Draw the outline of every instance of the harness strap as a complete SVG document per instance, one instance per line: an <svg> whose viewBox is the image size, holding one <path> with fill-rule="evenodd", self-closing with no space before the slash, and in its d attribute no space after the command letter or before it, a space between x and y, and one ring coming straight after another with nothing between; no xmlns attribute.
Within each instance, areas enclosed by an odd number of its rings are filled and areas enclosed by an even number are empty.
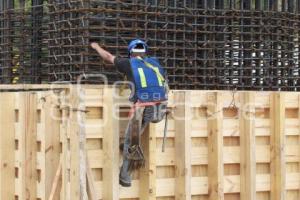
<svg viewBox="0 0 300 200"><path fill-rule="evenodd" d="M136 110L137 107L141 107L152 106L162 103L161 101L153 102L139 102L139 101L135 103L131 108L129 112L129 118L131 118Z"/></svg>
<svg viewBox="0 0 300 200"><path fill-rule="evenodd" d="M146 61L140 57L137 57L137 59L141 60L147 67L153 70L156 74L158 78L159 82L164 82L165 80L165 79L161 73L159 72L158 68L154 66L150 63Z"/></svg>

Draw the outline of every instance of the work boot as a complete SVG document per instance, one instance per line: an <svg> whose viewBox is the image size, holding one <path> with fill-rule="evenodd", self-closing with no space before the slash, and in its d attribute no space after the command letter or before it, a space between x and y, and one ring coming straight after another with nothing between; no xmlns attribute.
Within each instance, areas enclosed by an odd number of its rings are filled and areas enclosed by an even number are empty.
<svg viewBox="0 0 300 200"><path fill-rule="evenodd" d="M130 187L131 185L131 178L130 173L128 167L129 169L129 162L126 158L123 162L122 166L120 170L119 179L119 184L124 187Z"/></svg>
<svg viewBox="0 0 300 200"><path fill-rule="evenodd" d="M122 153L123 152L124 146L124 142L121 142L119 145L119 149ZM138 139L136 137L132 137L134 138L132 139L136 141Z"/></svg>
<svg viewBox="0 0 300 200"><path fill-rule="evenodd" d="M125 180L120 177L119 178L119 184L123 187L131 187L131 181L129 182Z"/></svg>

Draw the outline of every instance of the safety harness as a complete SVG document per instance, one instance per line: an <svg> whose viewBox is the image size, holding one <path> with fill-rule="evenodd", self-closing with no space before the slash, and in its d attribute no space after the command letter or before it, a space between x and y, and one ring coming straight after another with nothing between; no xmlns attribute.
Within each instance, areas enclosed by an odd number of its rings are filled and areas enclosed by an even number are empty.
<svg viewBox="0 0 300 200"><path fill-rule="evenodd" d="M150 63L146 61L140 57L138 55L137 59L141 60L145 65L146 66L154 71L156 74L160 85L162 85L163 82L165 82L165 78L163 76L160 72L158 68L154 66Z"/></svg>

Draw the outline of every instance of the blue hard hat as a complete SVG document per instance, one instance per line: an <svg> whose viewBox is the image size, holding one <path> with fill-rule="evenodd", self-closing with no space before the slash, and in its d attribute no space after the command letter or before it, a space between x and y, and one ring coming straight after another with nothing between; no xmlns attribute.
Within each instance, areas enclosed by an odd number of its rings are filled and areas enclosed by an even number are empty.
<svg viewBox="0 0 300 200"><path fill-rule="evenodd" d="M139 39L134 39L136 40L132 40L129 44L128 47L128 51L129 53L133 52L133 51L138 45L142 45L144 48L143 54L144 52L145 54L148 50L148 46L144 41Z"/></svg>

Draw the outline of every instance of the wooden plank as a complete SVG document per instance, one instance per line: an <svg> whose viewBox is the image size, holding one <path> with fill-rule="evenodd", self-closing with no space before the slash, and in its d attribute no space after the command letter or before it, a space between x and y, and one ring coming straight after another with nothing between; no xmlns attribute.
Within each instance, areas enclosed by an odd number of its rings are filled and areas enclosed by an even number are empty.
<svg viewBox="0 0 300 200"><path fill-rule="evenodd" d="M94 180L93 178L91 169L89 163L88 158L86 162L87 164L87 188L88 196L89 200L97 200L95 187L94 186Z"/></svg>
<svg viewBox="0 0 300 200"><path fill-rule="evenodd" d="M280 92L272 93L271 102L270 114L271 118L271 160L271 199L274 200L281 200L285 199L286 180L285 159L285 108L284 93Z"/></svg>
<svg viewBox="0 0 300 200"><path fill-rule="evenodd" d="M223 164L236 164L241 162L240 146L223 146ZM208 165L208 151L207 147L191 147L191 165ZM175 148L166 148L164 155L157 151L157 166L173 166L175 162ZM270 145L259 145L255 147L256 161L258 163L270 163L271 157L270 153L271 149ZM294 163L299 161L300 155L297 149L299 145L287 145L286 148L286 162L292 162ZM102 151L94 151L89 154L93 161L92 165L96 167L100 167L104 164L100 163L96 163L98 159L102 157Z"/></svg>
<svg viewBox="0 0 300 200"><path fill-rule="evenodd" d="M224 184L223 177L224 173L223 164L223 145L222 122L223 115L222 102L222 92L214 92L212 93L208 93L208 105L207 109L208 115L208 176L209 178L208 183L209 191L208 195L210 200L224 200Z"/></svg>
<svg viewBox="0 0 300 200"><path fill-rule="evenodd" d="M10 84L2 84L4 85L0 85L0 89L3 90L23 90L38 89L65 89L69 87L68 85L64 84L59 85L57 84L20 84L16 85Z"/></svg>
<svg viewBox="0 0 300 200"><path fill-rule="evenodd" d="M16 157L16 160L18 160L19 174L19 184L16 184L16 191L18 191L19 197L21 199L25 199L26 197L26 192L25 187L26 183L25 176L25 164L26 160L25 158L26 152L25 154L26 149L25 136L25 119L24 117L26 116L25 112L25 97L26 99L25 93L18 93L17 97L16 95L16 100L18 104L19 112L19 121L18 123L20 128L19 129L19 133L15 134L19 136L19 146L18 157Z"/></svg>
<svg viewBox="0 0 300 200"><path fill-rule="evenodd" d="M20 116L19 118L21 135L20 139L21 165L21 186L20 184L21 195L20 199L36 200L37 196L37 174L36 165L37 157L36 153L37 147L36 143L37 139L37 100L36 93L27 92L20 94L20 103L21 103L19 112Z"/></svg>
<svg viewBox="0 0 300 200"><path fill-rule="evenodd" d="M60 199L58 197L59 192L58 194L59 190L60 192L59 187L61 183L62 167L62 162L60 158L59 164L54 178L53 181L53 183L51 188L48 200L53 200L58 199L56 200Z"/></svg>
<svg viewBox="0 0 300 200"><path fill-rule="evenodd" d="M79 157L80 153L79 149L79 129L78 124L77 113L76 109L78 106L79 102L78 98L77 98L73 88L70 92L70 117L68 121L68 129L70 140L70 199L79 200L80 198L81 193L80 188L80 176Z"/></svg>
<svg viewBox="0 0 300 200"><path fill-rule="evenodd" d="M0 155L0 164L1 168L0 177L0 199L14 199L15 197L15 139L14 129L15 119L15 114L14 107L15 109L14 100L14 94L10 93L0 93L0 103L1 107L0 112L0 150L1 148Z"/></svg>
<svg viewBox="0 0 300 200"><path fill-rule="evenodd" d="M164 178L162 179L157 179L157 192L156 190L157 197L171 197L175 195L175 178ZM192 195L208 195L208 177L191 177L191 191ZM240 192L240 175L231 175L229 176L224 176L224 193L232 194ZM138 180L132 180L132 187L128 188L122 188L120 195L120 199L126 198L124 199L131 198L139 198L139 185ZM270 182L270 174L258 174L256 180L257 180L256 189L257 192L269 192L271 183ZM287 189L292 190L298 189L300 184L299 173L293 173L287 175ZM96 182L95 184L97 191L101 193L102 189L102 182ZM103 197L99 195L96 197L100 199Z"/></svg>
<svg viewBox="0 0 300 200"><path fill-rule="evenodd" d="M83 121L84 116L83 115L84 109L81 98L83 97L82 90L78 90L75 86L71 91L70 98L70 105L72 106L70 114L71 114L70 119L68 130L70 130L70 153L71 157L70 176L70 196L72 200L83 200L87 199L86 186L86 169L85 146L84 124Z"/></svg>
<svg viewBox="0 0 300 200"><path fill-rule="evenodd" d="M158 178L156 181L157 188L156 195L157 193L157 198L162 197L173 197L175 194L175 178ZM208 177L191 177L191 193L194 197L194 195L208 195ZM240 192L240 175L229 175L224 177L224 193L229 194L235 194ZM139 199L139 180L132 180L132 186L127 188L121 187L120 190L120 199ZM256 192L264 192L269 193L270 189L270 174L257 174L256 177L257 182L256 185ZM298 190L300 183L300 173L288 173L287 176L287 190ZM103 199L103 181L97 181L94 183L97 196L95 197L98 199Z"/></svg>
<svg viewBox="0 0 300 200"><path fill-rule="evenodd" d="M191 95L190 91L179 91L175 93L175 97L176 106L174 111L175 125L175 168L176 169L175 174L175 198L179 200L191 200L191 125L190 120L192 117L190 100Z"/></svg>
<svg viewBox="0 0 300 200"><path fill-rule="evenodd" d="M140 188L139 192L140 196L141 199L150 200L155 200L156 198L156 125L154 124L149 124L148 128L146 128L145 132L142 136L142 145L144 153L145 159L145 167L140 169Z"/></svg>
<svg viewBox="0 0 300 200"><path fill-rule="evenodd" d="M88 199L87 190L87 173L86 166L87 168L86 160L87 162L86 153L86 139L85 126L84 122L86 121L86 108L84 102L85 91L83 88L77 89L79 88L75 87L77 91L77 98L78 106L79 107L75 108L77 113L77 122L79 130L79 166L80 174L79 172L80 178L79 176L80 186L80 199L82 200L86 200Z"/></svg>
<svg viewBox="0 0 300 200"><path fill-rule="evenodd" d="M25 183L26 199L35 200L37 197L37 192L36 188L37 184L36 155L37 147L36 149L37 133L37 100L36 93L26 93L25 96L25 116L23 116L25 119L25 124L24 122L25 128L25 161L24 165L25 169Z"/></svg>
<svg viewBox="0 0 300 200"><path fill-rule="evenodd" d="M45 136L46 138L45 129L45 112L44 107L45 101L43 97L46 93L47 92L37 92L37 100L38 98L37 105L37 165L36 167L38 171L38 175L37 190L37 197L41 199L41 200L45 200L47 199L46 194L47 190L48 190L52 183L49 183L48 187L46 187L45 180L46 180L46 176L49 176L49 174L52 174L52 170L46 172L46 159L45 154L46 156L45 141ZM50 170L51 166L48 166L49 168Z"/></svg>
<svg viewBox="0 0 300 200"><path fill-rule="evenodd" d="M61 199L65 199L68 200L71 198L68 196L70 188L68 186L69 181L68 176L67 176L69 172L67 163L69 162L68 157L69 148L68 139L68 130L69 126L68 119L69 108L66 107L67 102L66 101L66 94L68 91L66 90L61 93L62 103L61 108L60 108L62 111L62 124L60 136L62 139L62 184L61 195Z"/></svg>
<svg viewBox="0 0 300 200"><path fill-rule="evenodd" d="M104 131L103 138L103 156L104 154L103 160L105 160L103 167L103 199L115 200L119 199L119 152L119 124L116 118L118 111L118 109L114 103L113 94L113 90L105 87L104 92L103 108L104 114L104 122L103 133Z"/></svg>
<svg viewBox="0 0 300 200"><path fill-rule="evenodd" d="M45 174L45 181L44 185L46 198L48 198L52 189L49 186L53 183L55 176L56 171L60 163L60 130L59 111L59 107L57 106L58 102L56 102L54 97L48 92L44 92L42 96L44 99L43 107L44 109L42 110L44 119L41 119L41 123L44 123L43 138L43 142L45 146L44 153L44 157L45 168L43 173ZM59 199L58 196L54 196L53 199Z"/></svg>
<svg viewBox="0 0 300 200"><path fill-rule="evenodd" d="M67 90L74 86L70 85L72 86L65 84L20 84L16 85L10 84L1 84L0 87L0 89L5 90L20 90L39 89L67 89ZM100 85L92 84L90 85L83 85L80 87L87 89L94 90L106 88L111 88L116 86L106 85Z"/></svg>
<svg viewBox="0 0 300 200"><path fill-rule="evenodd" d="M251 91L246 93L240 94L240 110L241 108L240 115L240 146L241 160L240 164L241 184L241 192L240 196L241 200L256 200L256 163L255 134L254 130L255 124L255 118L254 95Z"/></svg>

